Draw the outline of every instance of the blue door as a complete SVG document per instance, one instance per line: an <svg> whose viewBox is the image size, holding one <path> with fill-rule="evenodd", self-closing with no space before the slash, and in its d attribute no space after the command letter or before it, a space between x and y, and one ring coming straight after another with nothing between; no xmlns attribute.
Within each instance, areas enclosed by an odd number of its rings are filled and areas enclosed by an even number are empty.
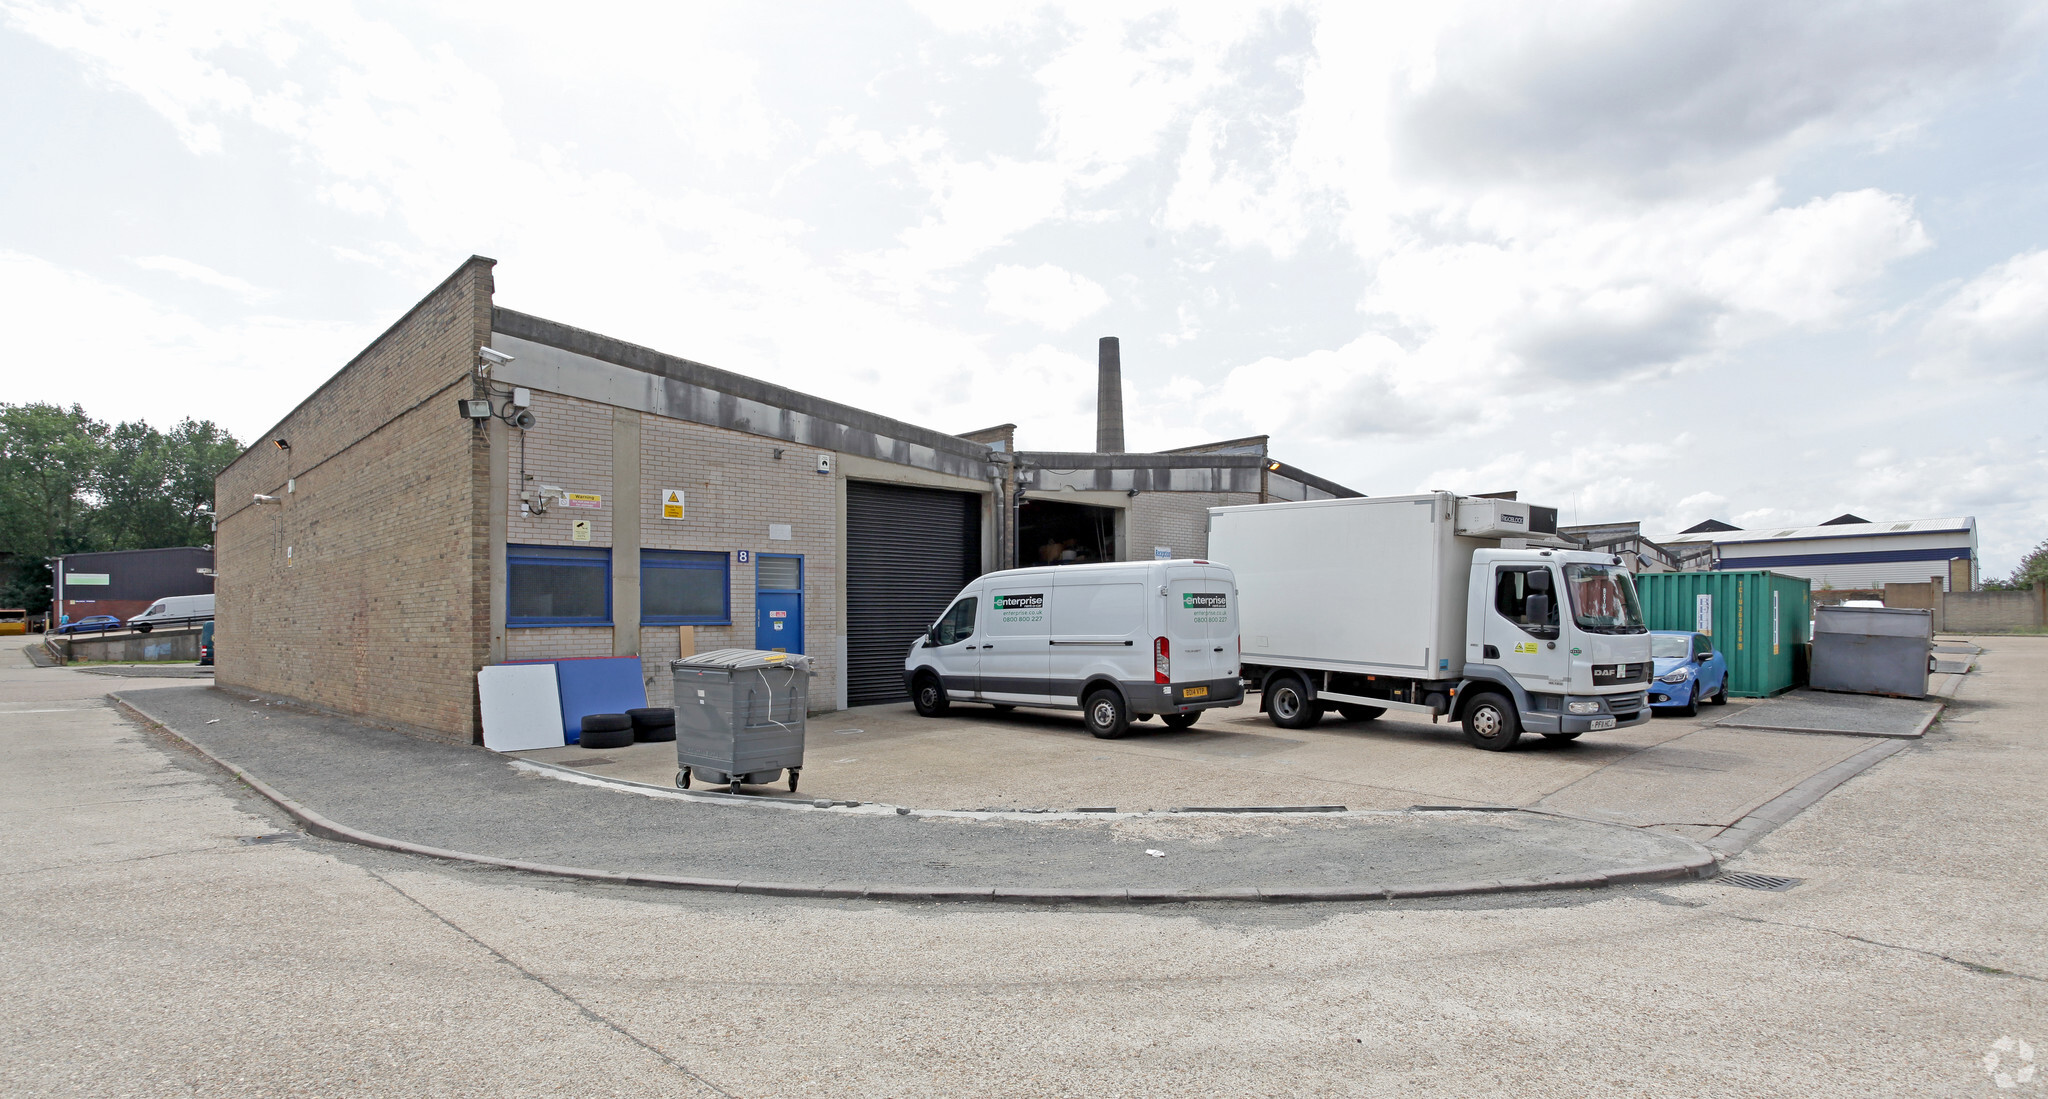
<svg viewBox="0 0 2048 1099"><path fill-rule="evenodd" d="M756 648L800 654L805 652L803 616L802 559L800 555L756 554Z"/></svg>

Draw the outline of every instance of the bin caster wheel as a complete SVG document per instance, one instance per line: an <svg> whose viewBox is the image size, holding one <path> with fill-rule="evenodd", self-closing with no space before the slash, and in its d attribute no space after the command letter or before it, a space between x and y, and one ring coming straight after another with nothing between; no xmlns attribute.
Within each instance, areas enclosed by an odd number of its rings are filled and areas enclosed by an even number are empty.
<svg viewBox="0 0 2048 1099"><path fill-rule="evenodd" d="M729 793L736 795L741 794L741 780L737 777L733 777L729 784Z"/></svg>
<svg viewBox="0 0 2048 1099"><path fill-rule="evenodd" d="M788 790L793 793L797 791L799 779L799 770L793 768L788 771Z"/></svg>
<svg viewBox="0 0 2048 1099"><path fill-rule="evenodd" d="M690 789L691 773L690 768L684 768L678 771L676 779L676 786L681 789Z"/></svg>

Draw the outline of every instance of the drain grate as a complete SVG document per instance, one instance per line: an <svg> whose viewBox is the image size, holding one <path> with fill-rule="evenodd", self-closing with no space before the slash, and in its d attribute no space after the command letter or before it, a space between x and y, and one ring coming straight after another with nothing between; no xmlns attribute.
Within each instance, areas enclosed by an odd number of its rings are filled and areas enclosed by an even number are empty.
<svg viewBox="0 0 2048 1099"><path fill-rule="evenodd" d="M1804 879L1744 872L1722 874L1718 879L1722 883L1748 889L1781 892L1786 891L1801 883Z"/></svg>

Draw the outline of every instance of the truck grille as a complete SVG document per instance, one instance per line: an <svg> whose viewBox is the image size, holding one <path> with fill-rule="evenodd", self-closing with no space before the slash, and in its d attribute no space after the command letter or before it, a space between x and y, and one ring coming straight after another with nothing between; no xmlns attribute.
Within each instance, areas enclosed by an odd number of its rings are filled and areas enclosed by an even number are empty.
<svg viewBox="0 0 2048 1099"><path fill-rule="evenodd" d="M1650 678L1651 665L1647 663L1632 663L1634 664L1596 665L1591 667L1592 682L1596 685L1608 685L1640 681L1647 682Z"/></svg>

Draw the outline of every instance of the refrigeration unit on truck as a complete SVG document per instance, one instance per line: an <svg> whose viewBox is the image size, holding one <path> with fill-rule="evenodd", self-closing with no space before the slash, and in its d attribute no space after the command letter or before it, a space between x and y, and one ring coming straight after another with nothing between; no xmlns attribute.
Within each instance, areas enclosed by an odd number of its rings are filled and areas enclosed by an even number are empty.
<svg viewBox="0 0 2048 1099"><path fill-rule="evenodd" d="M1485 750L1508 750L1524 731L1559 739L1647 722L1651 648L1631 576L1617 556L1573 550L1556 537L1556 510L1522 502L1439 493L1414 496L1334 499L1210 508L1209 556L1233 570L1240 595L1241 673L1275 724L1288 728L1312 727L1332 707L1351 720L1371 720L1392 709L1460 721L1469 742Z"/></svg>

